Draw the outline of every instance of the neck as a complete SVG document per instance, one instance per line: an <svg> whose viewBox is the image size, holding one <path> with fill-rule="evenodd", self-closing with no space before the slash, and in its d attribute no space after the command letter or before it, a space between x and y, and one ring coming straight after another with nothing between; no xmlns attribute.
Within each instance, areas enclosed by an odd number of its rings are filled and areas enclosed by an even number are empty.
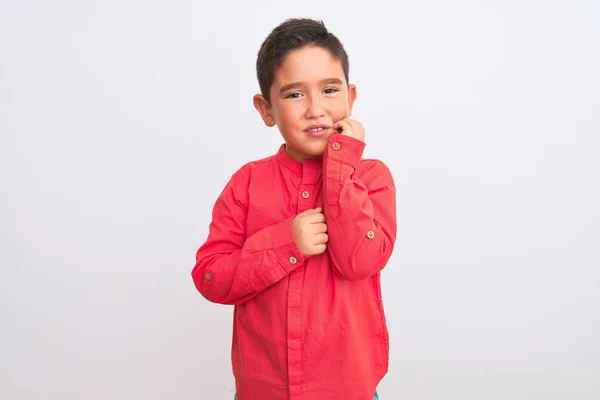
<svg viewBox="0 0 600 400"><path fill-rule="evenodd" d="M300 163L307 159L311 159L320 158L320 156L310 156L302 153L296 150L291 147L286 143L285 146L285 150L286 152L291 158Z"/></svg>

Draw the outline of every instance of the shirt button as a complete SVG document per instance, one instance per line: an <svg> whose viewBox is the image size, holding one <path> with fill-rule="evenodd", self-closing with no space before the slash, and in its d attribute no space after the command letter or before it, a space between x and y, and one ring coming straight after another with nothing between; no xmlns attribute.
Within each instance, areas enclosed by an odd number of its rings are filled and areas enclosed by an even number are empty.
<svg viewBox="0 0 600 400"><path fill-rule="evenodd" d="M302 192L302 196L304 199L308 199L309 197L309 193L308 191L304 191Z"/></svg>
<svg viewBox="0 0 600 400"><path fill-rule="evenodd" d="M374 238L375 235L373 231L369 231L367 234L367 237L370 239Z"/></svg>
<svg viewBox="0 0 600 400"><path fill-rule="evenodd" d="M296 264L297 262L297 258L293 256L289 258L289 260L291 264Z"/></svg>
<svg viewBox="0 0 600 400"><path fill-rule="evenodd" d="M206 274L205 272L205 278L206 280L210 280L212 279L212 275L211 274L207 272Z"/></svg>
<svg viewBox="0 0 600 400"><path fill-rule="evenodd" d="M332 148L335 150L341 149L339 148L341 147L339 143L336 142L332 144Z"/></svg>

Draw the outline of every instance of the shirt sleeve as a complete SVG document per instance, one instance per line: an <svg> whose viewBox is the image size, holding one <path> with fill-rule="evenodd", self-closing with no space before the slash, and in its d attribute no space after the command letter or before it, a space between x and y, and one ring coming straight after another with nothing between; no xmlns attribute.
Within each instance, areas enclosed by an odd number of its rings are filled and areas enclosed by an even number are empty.
<svg viewBox="0 0 600 400"><path fill-rule="evenodd" d="M304 265L307 257L299 250L293 236L292 225L293 217L264 228L246 239L245 224L247 212L247 198L242 194L248 192L240 169L232 178L220 195L214 206L207 240L196 252L196 263L192 270L192 277L197 290L209 301L222 304L240 304L252 298L296 269Z"/></svg>
<svg viewBox="0 0 600 400"><path fill-rule="evenodd" d="M324 155L324 208L329 238L328 249L335 272L349 280L358 280L368 278L383 269L391 256L395 243L397 226L396 217L396 200L395 185L389 169L380 161L374 160L364 161L366 167L359 180L357 171L365 145L361 140L335 133L330 139Z"/></svg>

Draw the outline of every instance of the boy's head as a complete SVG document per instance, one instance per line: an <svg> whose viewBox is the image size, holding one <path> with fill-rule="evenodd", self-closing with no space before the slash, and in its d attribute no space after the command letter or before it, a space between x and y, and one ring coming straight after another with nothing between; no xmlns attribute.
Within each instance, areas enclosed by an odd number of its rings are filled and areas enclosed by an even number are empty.
<svg viewBox="0 0 600 400"><path fill-rule="evenodd" d="M300 161L306 158L319 156L323 154L328 139L334 132L332 127L335 122L349 116L356 96L356 86L349 84L349 66L348 57L340 41L328 31L322 22L309 19L289 19L273 30L263 43L258 54L256 69L261 93L254 96L254 104L267 126L277 125L286 143L286 149L291 156Z"/></svg>

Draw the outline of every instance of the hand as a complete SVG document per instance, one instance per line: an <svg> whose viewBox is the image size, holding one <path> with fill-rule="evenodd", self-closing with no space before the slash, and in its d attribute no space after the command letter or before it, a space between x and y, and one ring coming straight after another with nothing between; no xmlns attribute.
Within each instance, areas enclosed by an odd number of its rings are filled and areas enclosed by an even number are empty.
<svg viewBox="0 0 600 400"><path fill-rule="evenodd" d="M294 238L298 247L303 254L309 256L321 254L326 251L326 243L328 242L327 227L325 221L325 217L322 211L322 207L305 211L299 214L293 219L292 226Z"/></svg>
<svg viewBox="0 0 600 400"><path fill-rule="evenodd" d="M337 130L343 135L352 137L356 139L364 142L365 136L365 131L363 125L359 122L355 120L352 120L348 118L344 118L333 125L333 128Z"/></svg>

